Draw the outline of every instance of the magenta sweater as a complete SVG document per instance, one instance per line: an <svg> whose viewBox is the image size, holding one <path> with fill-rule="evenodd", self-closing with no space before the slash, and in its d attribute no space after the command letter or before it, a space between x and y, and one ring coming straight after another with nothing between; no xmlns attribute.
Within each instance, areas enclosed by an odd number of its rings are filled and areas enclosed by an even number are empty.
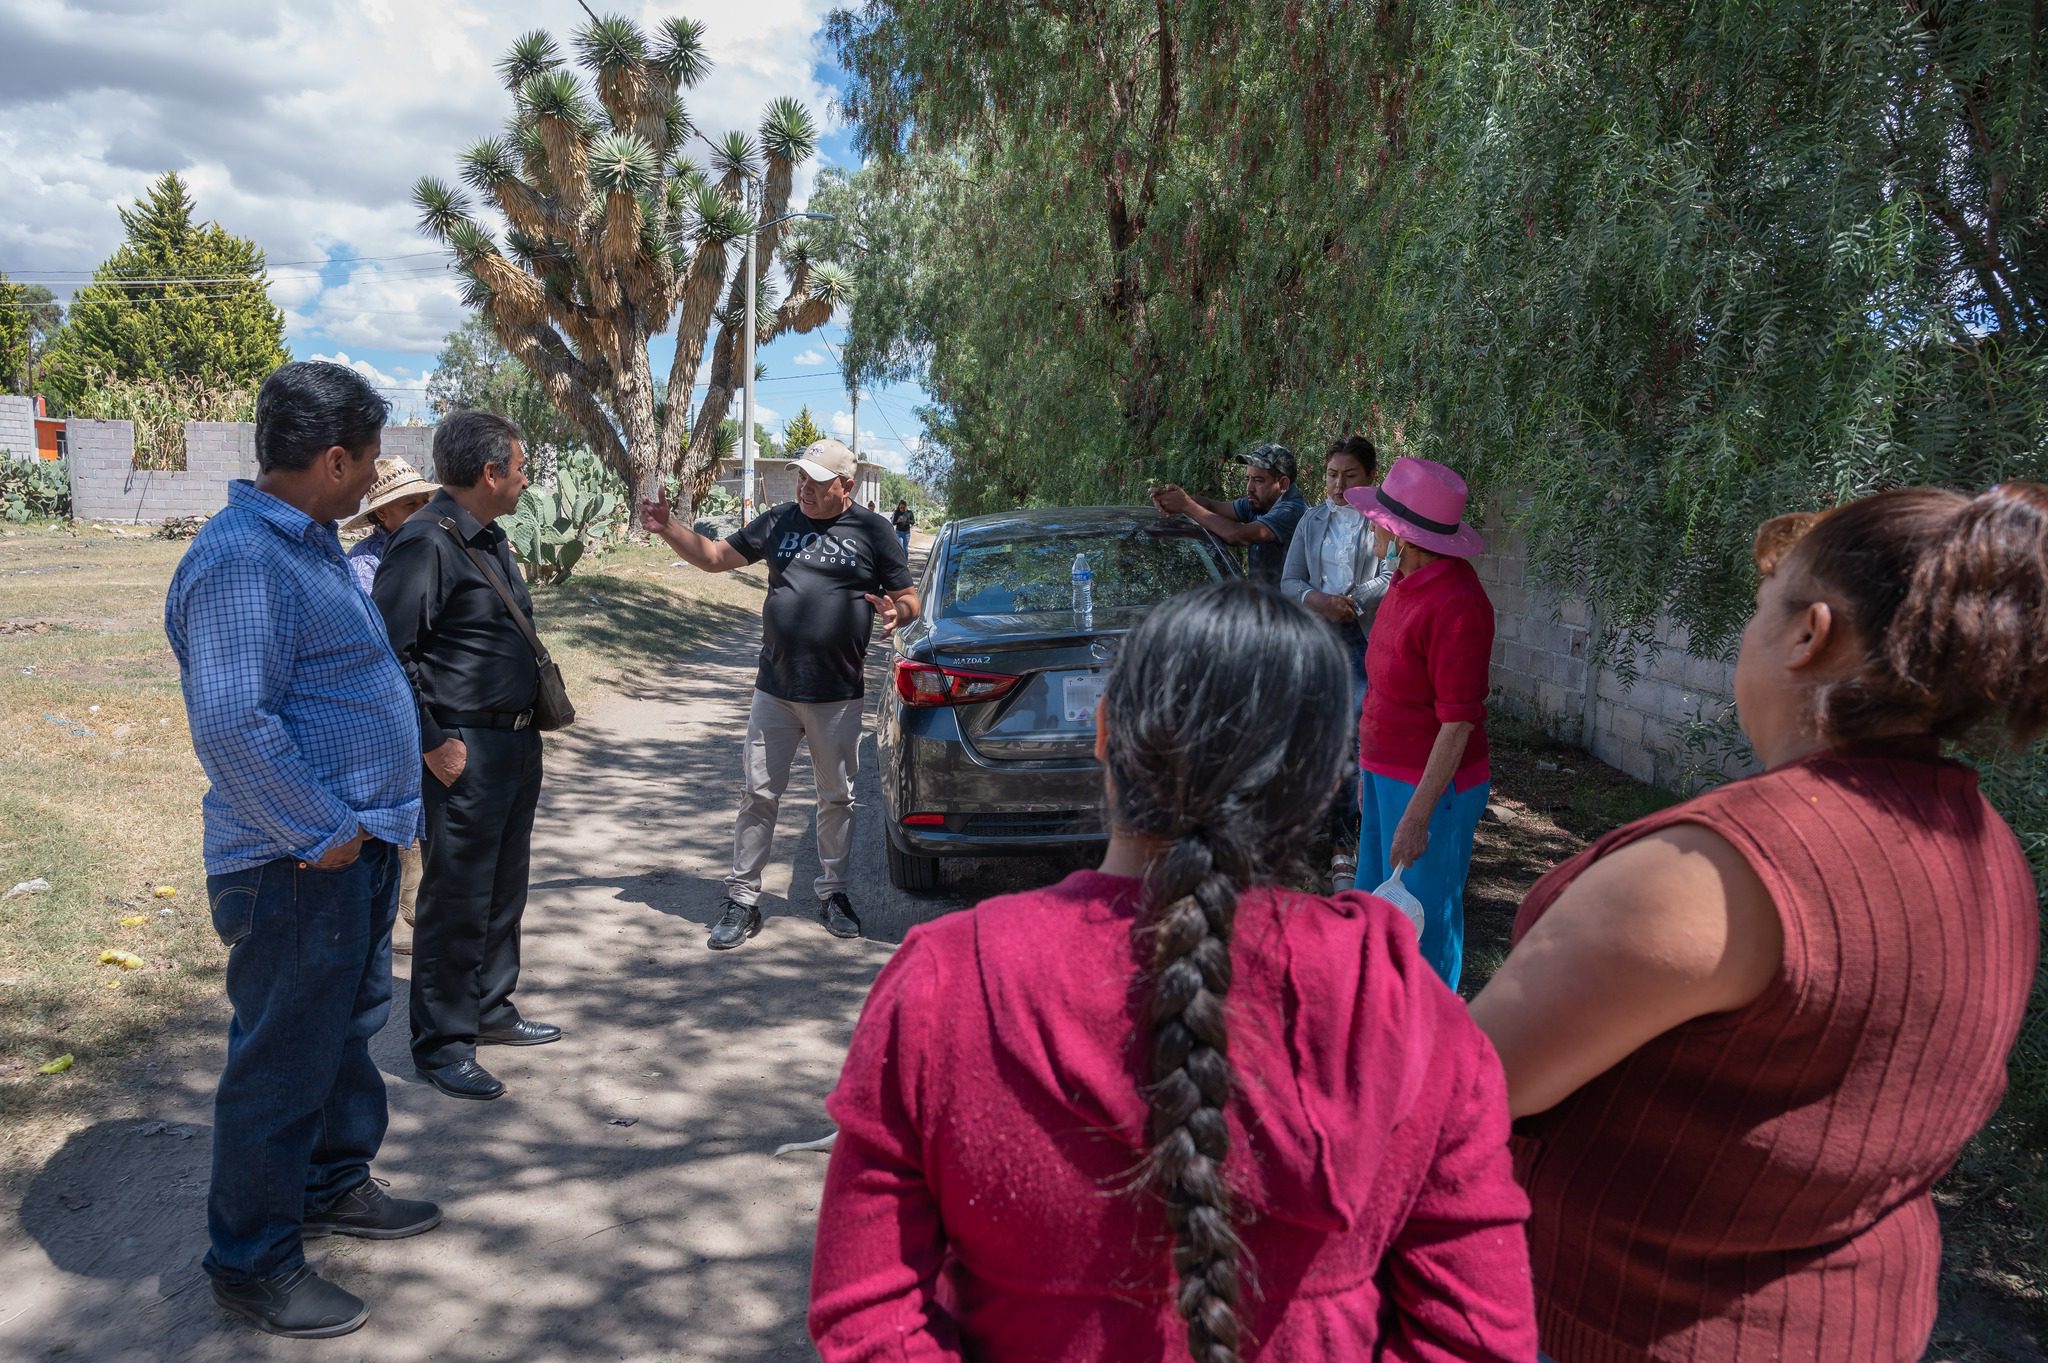
<svg viewBox="0 0 2048 1363"><path fill-rule="evenodd" d="M1171 1303L1170 1236L1156 1201L1132 1190L1142 1156L1141 1052L1128 1012L1139 882L1083 871L1044 891L996 899L913 930L872 990L829 1111L840 1127L820 1212L809 1324L824 1360L1185 1360L1185 1330ZM1256 890L1241 901L1234 950L1230 1048L1242 1095L1229 1112L1233 1141L1229 1166L1255 1287L1242 1313L1251 1339L1245 1357L1275 1360L1531 1360L1536 1346L1524 1230L1527 1203L1510 1175L1503 1077L1493 1049L1419 955L1412 930L1394 909L1361 893L1325 899Z"/></svg>

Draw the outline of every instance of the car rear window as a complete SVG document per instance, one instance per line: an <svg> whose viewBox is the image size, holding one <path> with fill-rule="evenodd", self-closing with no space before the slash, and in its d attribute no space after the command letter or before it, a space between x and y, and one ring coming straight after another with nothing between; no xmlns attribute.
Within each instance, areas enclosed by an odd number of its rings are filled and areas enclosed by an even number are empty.
<svg viewBox="0 0 2048 1363"><path fill-rule="evenodd" d="M1049 538L966 544L956 549L949 563L944 611L953 615L992 615L1071 610L1071 574L1075 553L1086 553L1092 575L1092 599L1096 608L1146 607L1191 588L1220 579L1225 571L1216 554L1203 541L1183 535L1138 528L1113 533L1065 533Z"/></svg>

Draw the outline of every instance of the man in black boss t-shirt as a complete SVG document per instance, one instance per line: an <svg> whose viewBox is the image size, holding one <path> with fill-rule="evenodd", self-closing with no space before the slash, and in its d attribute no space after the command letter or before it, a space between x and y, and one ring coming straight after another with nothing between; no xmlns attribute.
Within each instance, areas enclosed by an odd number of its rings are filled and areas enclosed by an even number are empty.
<svg viewBox="0 0 2048 1363"><path fill-rule="evenodd" d="M827 438L808 446L795 462L799 497L764 513L722 542L672 522L665 502L642 502L642 524L692 565L716 573L765 560L770 584L763 608L763 642L744 750L745 787L735 829L733 867L722 912L707 941L713 950L735 947L761 928L758 900L782 796L799 741L808 743L818 787L817 841L822 871L814 884L823 923L835 937L859 937L862 928L845 892L853 822L852 800L864 714L864 658L877 614L886 632L917 617L919 605L905 554L888 520L852 500L858 462L844 444Z"/></svg>

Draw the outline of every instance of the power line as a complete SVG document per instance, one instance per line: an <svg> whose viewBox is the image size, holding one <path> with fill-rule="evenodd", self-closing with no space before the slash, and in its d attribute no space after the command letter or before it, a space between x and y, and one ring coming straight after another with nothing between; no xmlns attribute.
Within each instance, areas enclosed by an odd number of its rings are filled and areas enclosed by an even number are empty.
<svg viewBox="0 0 2048 1363"><path fill-rule="evenodd" d="M876 409L883 417L885 425L889 428L891 435L906 452L913 452L922 446L913 446L899 435L886 409L877 400L877 395L871 391L869 400L876 404ZM840 364L840 373L844 372L844 355L834 346L830 340L821 334L818 339Z"/></svg>
<svg viewBox="0 0 2048 1363"><path fill-rule="evenodd" d="M30 282L75 286L74 293L87 289L151 287L177 285L199 285L212 286L234 284L266 285L275 282L305 280L324 280L324 276L318 273L266 274L268 278L258 279L250 276L180 277L133 279L25 281ZM382 272L376 278L389 279L421 278L447 273L440 267ZM327 287L343 287L354 280L347 280Z"/></svg>
<svg viewBox="0 0 2048 1363"><path fill-rule="evenodd" d="M301 266L325 266L370 263L393 260L403 260L446 256L445 248L427 251L384 256L333 257L295 261L266 262L266 268L277 268ZM84 269L61 268L18 270L0 269L12 279L27 276L50 276L67 275L90 276L100 267Z"/></svg>

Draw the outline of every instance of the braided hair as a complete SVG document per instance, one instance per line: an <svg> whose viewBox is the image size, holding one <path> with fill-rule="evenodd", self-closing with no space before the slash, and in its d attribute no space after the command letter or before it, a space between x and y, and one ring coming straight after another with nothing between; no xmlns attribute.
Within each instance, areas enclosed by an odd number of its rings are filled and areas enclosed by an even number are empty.
<svg viewBox="0 0 2048 1363"><path fill-rule="evenodd" d="M1133 934L1141 971L1136 995L1148 1062L1139 1087L1149 1103L1143 1181L1161 1196L1172 1235L1178 1306L1195 1363L1236 1363L1241 1354L1240 1304L1248 1271L1224 1171L1231 1143L1225 1114L1233 1083L1225 1005L1232 978L1231 943L1239 891L1254 882L1283 879L1306 851L1302 831L1319 826L1349 758L1350 672L1333 632L1270 588L1237 579L1193 590L1159 607L1126 641L1106 691L1106 749L1112 820L1118 831L1156 839L1165 849L1153 864Z"/></svg>

